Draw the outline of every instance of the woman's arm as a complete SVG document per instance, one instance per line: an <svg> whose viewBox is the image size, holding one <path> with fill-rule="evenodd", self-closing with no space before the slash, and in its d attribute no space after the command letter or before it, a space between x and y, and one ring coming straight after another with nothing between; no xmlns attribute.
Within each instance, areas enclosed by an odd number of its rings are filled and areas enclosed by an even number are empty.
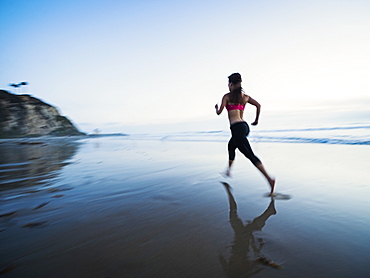
<svg viewBox="0 0 370 278"><path fill-rule="evenodd" d="M254 105L256 108L256 116L255 121L250 125L257 125L258 123L260 112L261 106L257 101L250 97L249 96L248 103L251 103L249 104Z"/></svg>
<svg viewBox="0 0 370 278"><path fill-rule="evenodd" d="M215 107L217 115L220 115L222 112L227 103L227 95L224 95L222 99L220 108L219 108L217 103L215 106Z"/></svg>

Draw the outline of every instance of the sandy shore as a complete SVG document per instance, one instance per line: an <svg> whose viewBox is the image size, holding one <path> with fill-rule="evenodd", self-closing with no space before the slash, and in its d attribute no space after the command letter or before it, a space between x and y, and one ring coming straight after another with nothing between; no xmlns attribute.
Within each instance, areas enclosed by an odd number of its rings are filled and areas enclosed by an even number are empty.
<svg viewBox="0 0 370 278"><path fill-rule="evenodd" d="M369 162L370 150L368 146L261 143L253 143L252 147L271 173L277 177L276 191L291 197L283 200L267 198L268 186L265 180L245 158L238 154L232 178L226 179L220 175L227 163L226 143L196 142L140 141L114 137L86 139L75 141L67 140L55 142L46 141L39 144L0 143L0 225L0 269L3 277L309 277L368 277L370 273L367 260L370 248L368 195L370 191Z"/></svg>

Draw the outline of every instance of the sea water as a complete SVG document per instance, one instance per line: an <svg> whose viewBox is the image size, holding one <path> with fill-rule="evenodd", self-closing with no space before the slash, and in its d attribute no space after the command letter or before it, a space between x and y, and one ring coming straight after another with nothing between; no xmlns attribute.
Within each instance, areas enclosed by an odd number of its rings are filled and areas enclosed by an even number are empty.
<svg viewBox="0 0 370 278"><path fill-rule="evenodd" d="M259 129L251 127L250 139L253 149L277 179L277 193L289 195L291 199L275 200L265 197L268 187L264 179L246 159L238 155L232 173L234 178L226 179L219 174L227 164L227 143L231 134L226 130L216 131L88 136L84 137L12 139L0 141L0 237L3 244L0 269L15 266L7 275L11 277L25 277L31 273L38 277L49 277L58 273L63 277L118 277L123 274L144 277L154 273L187 278L199 274L215 277L236 276L240 271L259 270L253 277L367 277L370 273L366 257L370 251L369 218L369 148L370 129L368 125L344 125L303 128L275 129ZM232 203L223 183L230 185L234 201L237 205L237 215L230 209ZM278 269L256 262L260 256L283 267ZM265 217L258 229L250 229L256 222ZM243 262L242 266L230 264L236 259ZM241 223L241 229L236 228L235 223Z"/></svg>
<svg viewBox="0 0 370 278"><path fill-rule="evenodd" d="M332 144L359 145L370 145L370 125L347 125L343 126L332 126L305 128L273 129L261 129L250 127L251 131L248 137L251 142L266 142L289 143L309 143ZM227 141L230 137L230 130L217 130L215 131L185 132L168 133L160 134L155 133L149 134L135 134L129 136L136 140L146 139L175 141L199 141L222 142Z"/></svg>

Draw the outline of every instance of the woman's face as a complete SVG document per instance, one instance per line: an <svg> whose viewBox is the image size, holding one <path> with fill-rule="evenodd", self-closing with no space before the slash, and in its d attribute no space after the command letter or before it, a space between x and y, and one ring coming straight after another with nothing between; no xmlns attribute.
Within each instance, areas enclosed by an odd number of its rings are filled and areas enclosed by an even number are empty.
<svg viewBox="0 0 370 278"><path fill-rule="evenodd" d="M234 84L230 82L229 81L228 86L230 92L233 90L234 86Z"/></svg>

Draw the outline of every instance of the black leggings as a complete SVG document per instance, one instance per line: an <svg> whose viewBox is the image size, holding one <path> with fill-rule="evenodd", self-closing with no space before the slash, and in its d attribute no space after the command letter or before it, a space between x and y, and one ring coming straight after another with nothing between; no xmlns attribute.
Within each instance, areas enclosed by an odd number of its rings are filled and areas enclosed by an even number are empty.
<svg viewBox="0 0 370 278"><path fill-rule="evenodd" d="M244 154L254 165L260 164L261 162L258 157L255 156L248 141L247 136L249 133L249 127L247 123L245 122L239 122L235 123L230 126L232 136L228 144L229 160L234 160L235 158L235 152L236 148L238 148L240 152Z"/></svg>

